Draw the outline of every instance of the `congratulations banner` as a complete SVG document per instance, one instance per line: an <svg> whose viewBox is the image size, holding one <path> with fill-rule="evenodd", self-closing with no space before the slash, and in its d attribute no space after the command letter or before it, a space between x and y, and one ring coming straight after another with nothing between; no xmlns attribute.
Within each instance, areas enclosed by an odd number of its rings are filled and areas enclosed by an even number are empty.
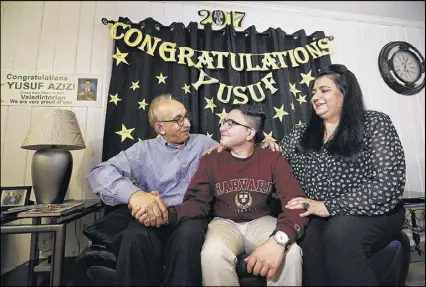
<svg viewBox="0 0 426 287"><path fill-rule="evenodd" d="M23 72L1 71L1 105L19 105L42 106L93 106L100 107L101 103L102 79L102 75L72 74L37 73L29 72Z"/></svg>
<svg viewBox="0 0 426 287"><path fill-rule="evenodd" d="M312 60L329 55L334 51L327 38L317 39L305 45L286 50L259 54L245 53L238 53L214 51L202 51L194 49L190 47L179 47L176 43L165 41L160 38L144 33L139 29L133 28L129 25L121 22L116 22L110 29L110 36L115 40L123 40L128 47L136 48L151 56L158 56L165 62L175 63L199 70L199 77L197 82L189 84L197 91L201 85L219 84L219 88L216 96L217 100L224 104L230 103L235 104L244 104L248 103L250 98L256 102L261 102L265 100L268 90L272 96L278 91L272 72L281 69L296 68ZM225 58L229 59L231 68L236 71L240 72L244 71L249 72L270 72L259 81L247 86L235 86L222 83L217 79L208 74L210 70L222 70L226 69L224 63ZM121 52L117 47L116 52L112 57L116 60L116 66L121 63L130 65L126 58L129 53ZM309 71L309 73L302 75L303 79L301 83L308 83L314 79ZM256 56L259 60L259 64L253 64Z"/></svg>

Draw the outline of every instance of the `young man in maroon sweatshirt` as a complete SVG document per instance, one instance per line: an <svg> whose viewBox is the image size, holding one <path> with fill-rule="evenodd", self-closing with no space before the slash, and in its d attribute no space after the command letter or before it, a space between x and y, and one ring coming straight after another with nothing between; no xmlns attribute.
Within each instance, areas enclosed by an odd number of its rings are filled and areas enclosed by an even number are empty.
<svg viewBox="0 0 426 287"><path fill-rule="evenodd" d="M176 225L184 219L208 217L212 212L214 218L209 224L205 242L201 254L203 286L238 286L239 282L235 269L236 257L244 251L251 255L246 258L248 272L268 277L267 286L300 286L302 278L302 258L301 249L295 242L302 234L308 219L299 216L304 210L291 210L284 208L290 199L305 196L299 184L294 177L291 169L280 153L255 147L255 141L262 133L266 114L250 106L239 106L230 112L221 124L221 144L228 150L218 153L212 153L202 158L198 169L187 190L182 204L168 207L169 215L168 225ZM267 203L274 190L281 203L283 211L277 218L271 216Z"/></svg>

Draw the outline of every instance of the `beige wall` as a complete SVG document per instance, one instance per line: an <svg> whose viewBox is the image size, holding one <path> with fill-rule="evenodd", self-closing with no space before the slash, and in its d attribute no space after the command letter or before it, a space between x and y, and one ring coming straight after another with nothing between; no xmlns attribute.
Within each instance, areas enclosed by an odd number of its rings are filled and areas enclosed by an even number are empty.
<svg viewBox="0 0 426 287"><path fill-rule="evenodd" d="M289 33L303 29L309 34L317 30L323 30L327 35L334 35L332 62L346 64L359 78L368 108L385 112L392 118L400 136L406 153L407 171L406 197L425 196L425 182L425 91L410 97L397 94L385 85L378 71L377 58L380 50L388 41L401 40L413 44L425 55L425 22L413 22L329 11L322 12L285 6L269 8L266 4L259 5L241 2L230 2L195 4L152 2L93 2L89 1L59 2L1 2L1 69L10 71L103 74L102 108L70 107L76 114L87 146L85 150L73 151L74 169L67 196L74 199L94 197L86 184L87 171L101 160L103 129L111 70L113 42L109 35L109 27L101 24L101 18L115 20L120 16L126 16L135 22L151 17L165 25L180 21L187 24L191 21L199 22L201 18L196 11L201 9L233 11L243 11L247 13L244 28L254 25L260 33L269 27L280 28ZM21 149L20 145L38 108L20 106L1 106L1 186L32 185L30 168L33 152ZM29 235L2 237L1 273L29 260ZM89 217L68 226L66 255L77 255L87 243L80 229L94 218Z"/></svg>

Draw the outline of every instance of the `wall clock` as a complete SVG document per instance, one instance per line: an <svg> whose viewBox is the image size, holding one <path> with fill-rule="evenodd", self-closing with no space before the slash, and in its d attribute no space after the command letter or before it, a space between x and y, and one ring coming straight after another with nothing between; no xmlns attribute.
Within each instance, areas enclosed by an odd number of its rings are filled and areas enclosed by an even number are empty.
<svg viewBox="0 0 426 287"><path fill-rule="evenodd" d="M378 60L379 69L382 77L387 85L397 93L405 95L414 95L421 91L425 85L425 73L424 58L416 48L407 42L399 41L394 41L387 44L381 49Z"/></svg>

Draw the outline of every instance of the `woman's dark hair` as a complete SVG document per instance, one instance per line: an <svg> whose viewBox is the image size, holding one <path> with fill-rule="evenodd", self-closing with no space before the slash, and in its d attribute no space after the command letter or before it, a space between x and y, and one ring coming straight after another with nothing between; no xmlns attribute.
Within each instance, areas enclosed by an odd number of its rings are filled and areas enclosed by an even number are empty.
<svg viewBox="0 0 426 287"><path fill-rule="evenodd" d="M356 156L362 147L362 141L364 132L365 110L362 93L357 79L354 74L343 65L337 64L332 64L319 72L316 79L326 76L333 80L335 84L343 96L343 104L339 124L334 133L334 137L324 146L330 154L336 156L351 157ZM313 108L307 128L302 136L299 145L302 152L307 151L320 151L323 145L324 131L325 128L323 120L317 114Z"/></svg>

